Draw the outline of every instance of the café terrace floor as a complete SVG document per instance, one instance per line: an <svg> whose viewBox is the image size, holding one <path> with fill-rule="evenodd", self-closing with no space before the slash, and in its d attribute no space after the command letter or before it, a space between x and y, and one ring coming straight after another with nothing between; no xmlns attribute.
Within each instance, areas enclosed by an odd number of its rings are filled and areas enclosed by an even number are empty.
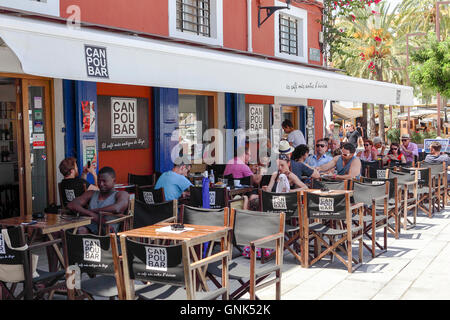
<svg viewBox="0 0 450 320"><path fill-rule="evenodd" d="M339 260L335 258L332 264L328 257L307 269L301 267L290 253L285 251L284 257L281 289L282 293L281 300L316 300L320 299L369 300L404 300L450 299L450 207L436 214L430 219L422 211L418 210L417 227L401 232L399 239L395 239L392 235L388 233L388 251L373 259L369 255L368 251L364 249L364 262L357 270L350 274ZM258 297L263 300L271 300L275 298L274 286L270 286L257 292ZM39 268L47 268L44 250L40 255ZM230 281L230 290L237 288L235 281ZM67 299L63 296L55 295L54 299ZM382 232L376 233L381 240ZM357 246L354 246L354 254L356 254ZM247 294L241 299L249 299ZM212 289L214 284L209 283Z"/></svg>

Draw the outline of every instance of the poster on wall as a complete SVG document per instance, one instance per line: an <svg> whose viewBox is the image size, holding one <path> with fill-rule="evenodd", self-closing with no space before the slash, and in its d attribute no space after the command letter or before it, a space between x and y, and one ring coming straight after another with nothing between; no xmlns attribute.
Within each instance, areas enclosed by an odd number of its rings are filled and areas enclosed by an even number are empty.
<svg viewBox="0 0 450 320"><path fill-rule="evenodd" d="M81 102L82 106L83 121L82 124L82 132L85 133L95 133L96 120L95 111L95 105L93 101L83 101Z"/></svg>
<svg viewBox="0 0 450 320"><path fill-rule="evenodd" d="M33 142L33 149L45 149L45 134L33 134L32 140Z"/></svg>
<svg viewBox="0 0 450 320"><path fill-rule="evenodd" d="M310 150L314 150L315 136L315 130L314 125L315 121L314 116L314 107L310 106L307 106L307 124L306 122L307 143L310 149Z"/></svg>
<svg viewBox="0 0 450 320"><path fill-rule="evenodd" d="M97 167L97 163L96 144L96 140L94 139L90 139L86 140L82 140L83 157L83 167L87 165L88 161L90 161L92 166Z"/></svg>
<svg viewBox="0 0 450 320"><path fill-rule="evenodd" d="M149 100L145 98L111 97L113 96L98 96L98 118L100 122L98 125L98 136L99 150L105 151L135 149L145 149L149 147Z"/></svg>

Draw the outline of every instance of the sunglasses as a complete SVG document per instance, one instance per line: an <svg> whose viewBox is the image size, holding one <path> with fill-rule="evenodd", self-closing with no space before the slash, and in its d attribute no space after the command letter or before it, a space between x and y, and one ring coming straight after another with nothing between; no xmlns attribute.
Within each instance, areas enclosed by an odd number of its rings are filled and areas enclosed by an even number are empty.
<svg viewBox="0 0 450 320"><path fill-rule="evenodd" d="M364 144L364 146L369 146L369 144Z"/></svg>
<svg viewBox="0 0 450 320"><path fill-rule="evenodd" d="M397 148L391 148L391 150L395 151L399 149Z"/></svg>
<svg viewBox="0 0 450 320"><path fill-rule="evenodd" d="M326 147L326 145L320 144L316 144L316 147L322 147L322 148Z"/></svg>
<svg viewBox="0 0 450 320"><path fill-rule="evenodd" d="M342 153L342 157L343 156L347 157L351 155L350 153L346 154Z"/></svg>
<svg viewBox="0 0 450 320"><path fill-rule="evenodd" d="M408 141L410 139L401 139L401 141Z"/></svg>

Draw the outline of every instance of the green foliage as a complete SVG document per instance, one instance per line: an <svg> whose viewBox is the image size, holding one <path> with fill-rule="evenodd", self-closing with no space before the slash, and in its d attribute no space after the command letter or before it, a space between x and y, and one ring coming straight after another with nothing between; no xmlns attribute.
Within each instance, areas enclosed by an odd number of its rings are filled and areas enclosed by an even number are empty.
<svg viewBox="0 0 450 320"><path fill-rule="evenodd" d="M411 132L411 141L417 144L423 144L423 142L424 138L422 133L420 132Z"/></svg>
<svg viewBox="0 0 450 320"><path fill-rule="evenodd" d="M422 88L425 91L432 91L434 94L439 93L446 97L450 97L450 37L438 43L435 33L430 32L427 37L426 43L422 45L420 50L412 52L411 57L413 64L409 67L410 77L411 81Z"/></svg>
<svg viewBox="0 0 450 320"><path fill-rule="evenodd" d="M391 129L387 131L387 139L392 143L399 143L400 139L400 129L398 128L391 128Z"/></svg>

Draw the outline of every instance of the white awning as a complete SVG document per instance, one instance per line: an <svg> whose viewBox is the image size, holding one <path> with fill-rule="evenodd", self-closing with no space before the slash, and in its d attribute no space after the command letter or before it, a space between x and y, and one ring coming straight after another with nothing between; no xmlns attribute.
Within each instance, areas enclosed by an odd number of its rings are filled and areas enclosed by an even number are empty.
<svg viewBox="0 0 450 320"><path fill-rule="evenodd" d="M20 62L22 72L28 74L54 78L176 88L286 97L349 101L397 105L413 105L413 89L409 87L346 76L326 71L253 57L161 41L128 35L82 28L77 30L60 24L0 14L0 36ZM108 78L89 77L86 59L86 46L106 48L107 70ZM4 70L4 62L0 62L0 72ZM4 57L0 51L0 58Z"/></svg>

